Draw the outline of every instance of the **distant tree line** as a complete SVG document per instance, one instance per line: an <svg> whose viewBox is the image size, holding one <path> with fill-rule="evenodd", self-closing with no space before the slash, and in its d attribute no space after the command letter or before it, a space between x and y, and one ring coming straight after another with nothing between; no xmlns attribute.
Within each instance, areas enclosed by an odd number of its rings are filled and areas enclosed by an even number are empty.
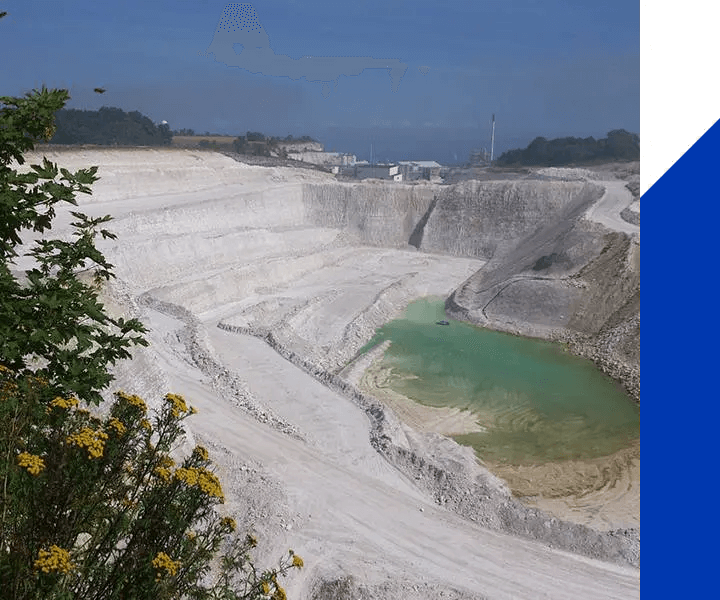
<svg viewBox="0 0 720 600"><path fill-rule="evenodd" d="M639 160L640 154L640 140L638 135L628 132L623 129L609 131L606 138L596 140L592 137L585 138L567 137L548 140L543 137L537 137L524 149L516 149L505 152L497 159L496 164L503 166L558 166L574 164L613 161L630 161Z"/></svg>
<svg viewBox="0 0 720 600"><path fill-rule="evenodd" d="M296 137L289 135L281 139L282 142L287 143L308 143L312 142L314 143L318 143L318 141L311 137L306 135L300 137Z"/></svg>
<svg viewBox="0 0 720 600"><path fill-rule="evenodd" d="M172 140L172 132L167 124L155 125L151 119L137 111L127 112L115 107L103 107L96 111L73 109L58 110L55 117L57 129L55 135L50 139L50 144L83 144L137 146L150 146L169 145Z"/></svg>
<svg viewBox="0 0 720 600"><path fill-rule="evenodd" d="M266 136L262 133L249 131L243 136L239 136L234 140L233 145L234 151L240 154L263 156L271 156L273 153L281 158L287 158L287 152L284 148L280 147L281 144L294 143L309 143L318 141L306 135L298 138L291 135L282 138L270 136Z"/></svg>

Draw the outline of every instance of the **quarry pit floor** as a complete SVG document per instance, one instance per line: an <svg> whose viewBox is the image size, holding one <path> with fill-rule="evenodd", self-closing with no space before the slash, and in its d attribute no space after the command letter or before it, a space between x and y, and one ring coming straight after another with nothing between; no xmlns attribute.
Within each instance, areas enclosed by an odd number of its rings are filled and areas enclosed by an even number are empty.
<svg viewBox="0 0 720 600"><path fill-rule="evenodd" d="M332 182L332 175L305 170L251 167L214 153L170 150L81 150L43 154L69 170L101 165L92 197L79 196L80 210L92 216L113 215L110 228L118 237L98 244L115 268L117 279L106 288L103 301L112 313L138 317L148 326L151 345L117 368L114 388L139 394L156 408L166 392L181 393L200 413L190 421L185 451L197 442L206 445L217 463L228 501L223 509L259 536L258 563L272 562L290 547L303 557L306 568L285 581L289 598L311 598L322 583L351 577L373 598L484 598L623 599L639 597L639 569L552 548L546 544L486 528L441 506L409 477L389 463L370 443L368 415L355 402L326 386L274 350L262 337L270 331L279 345L329 373L339 373L379 325L396 317L415 297L446 295L484 265L481 259L423 253L412 247L370 247L339 227L308 222L302 199L302 184ZM396 426L397 444L413 438L416 452L440 456L446 446L441 436L416 437L412 428L402 422ZM57 232L68 235L69 214L59 212ZM451 410L440 421L454 418Z"/></svg>

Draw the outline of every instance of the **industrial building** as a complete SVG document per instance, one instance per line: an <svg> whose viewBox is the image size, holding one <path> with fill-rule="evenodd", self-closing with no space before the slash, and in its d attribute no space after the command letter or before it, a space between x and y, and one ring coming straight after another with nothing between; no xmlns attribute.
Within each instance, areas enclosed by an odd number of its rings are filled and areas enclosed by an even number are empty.
<svg viewBox="0 0 720 600"><path fill-rule="evenodd" d="M407 181L422 179L430 180L440 177L442 166L435 161L430 160L428 161L398 161L399 171L402 176L402 180Z"/></svg>
<svg viewBox="0 0 720 600"><path fill-rule="evenodd" d="M344 168L340 171L343 175L359 179L382 179L394 181L403 181L403 177L399 170L399 166L395 164L371 164L366 161L357 161L355 165Z"/></svg>

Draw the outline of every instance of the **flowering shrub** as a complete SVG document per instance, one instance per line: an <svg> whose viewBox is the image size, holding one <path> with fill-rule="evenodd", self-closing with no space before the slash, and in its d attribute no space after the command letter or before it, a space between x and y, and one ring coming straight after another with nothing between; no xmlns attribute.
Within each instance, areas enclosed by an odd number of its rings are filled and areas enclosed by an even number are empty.
<svg viewBox="0 0 720 600"><path fill-rule="evenodd" d="M119 359L130 358L129 346L146 343L141 322L109 318L98 299L99 285L113 276L110 265L94 245L95 235L113 239L114 235L98 227L111 217L93 219L74 211L75 241L41 240L29 253L35 265L18 278L13 267L23 231L45 232L51 228L55 203L75 203L75 193L90 193L89 185L96 180L97 167L72 173L45 160L24 175L9 167L13 159L23 165L23 153L34 148L34 140L52 137L55 113L68 99L67 91L42 89L23 98L0 97L0 598L18 600L190 599L195 600L286 598L277 578L303 562L291 552L273 569L259 572L250 560L249 551L257 545L255 537L235 534L235 521L218 513L225 496L206 448L198 447L177 466L172 457L184 432L183 421L197 411L180 395L168 393L158 413L150 416L143 398L120 391L105 414L90 412L112 380L109 367ZM83 283L76 272L94 268L94 285Z"/></svg>
<svg viewBox="0 0 720 600"><path fill-rule="evenodd" d="M225 496L207 450L199 445L179 463L171 457L184 431L183 422L196 412L181 396L169 393L157 414L149 415L144 401L133 395L118 391L108 413L101 417L81 408L78 402L55 395L48 385L3 367L0 371L0 387L19 390L0 399L0 475L2 482L0 533L0 597L5 598L225 598L285 598L278 576L303 565L302 559L291 552L276 569L260 572L252 565L248 553L257 543L254 537L237 535L235 520L218 512ZM214 558L222 553L218 572L210 578Z"/></svg>
<svg viewBox="0 0 720 600"><path fill-rule="evenodd" d="M70 560L70 554L67 550L60 548L56 545L52 545L49 550L41 549L38 554L38 558L33 565L37 568L41 570L45 573L57 572L64 573L68 573L75 569L75 565Z"/></svg>

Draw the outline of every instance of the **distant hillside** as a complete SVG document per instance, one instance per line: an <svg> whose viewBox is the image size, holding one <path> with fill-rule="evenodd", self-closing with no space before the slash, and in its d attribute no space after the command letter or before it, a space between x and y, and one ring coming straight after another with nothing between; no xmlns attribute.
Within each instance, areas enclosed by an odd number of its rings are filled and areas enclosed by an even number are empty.
<svg viewBox="0 0 720 600"><path fill-rule="evenodd" d="M56 113L57 131L49 143L54 144L81 144L135 146L157 146L170 144L173 137L167 124L155 125L151 119L137 111L127 113L120 108L103 107L96 111L73 109L62 109Z"/></svg>
<svg viewBox="0 0 720 600"><path fill-rule="evenodd" d="M496 164L502 166L557 166L586 163L613 161L632 161L639 160L640 154L640 140L638 135L621 129L610 131L605 138L596 140L592 137L584 138L567 137L548 140L543 137L539 137L532 141L526 149L515 149L504 153L497 159Z"/></svg>

